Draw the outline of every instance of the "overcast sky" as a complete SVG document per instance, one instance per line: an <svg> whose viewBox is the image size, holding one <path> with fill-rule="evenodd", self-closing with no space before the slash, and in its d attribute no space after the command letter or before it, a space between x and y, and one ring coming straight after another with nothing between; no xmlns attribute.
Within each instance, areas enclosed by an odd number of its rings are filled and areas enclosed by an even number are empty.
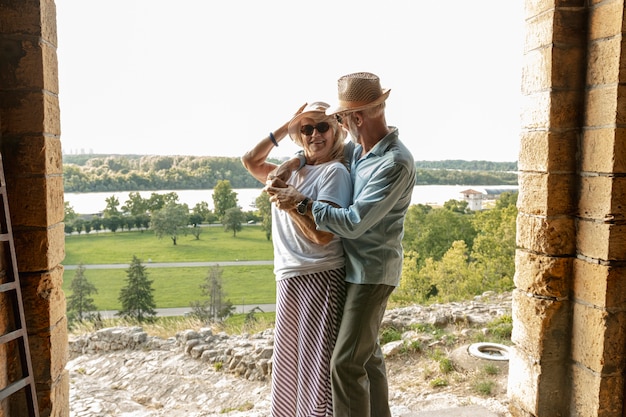
<svg viewBox="0 0 626 417"><path fill-rule="evenodd" d="M337 79L344 74L360 71L377 73L383 87L392 89L387 104L387 123L399 127L400 139L407 144L416 160L464 159L468 160L517 161L518 155L523 16L521 0L441 1L399 0L321 0L306 3L292 0L175 0L56 0L62 140L64 154L85 152L127 154L239 156L288 119L303 102L336 100ZM298 149L286 138L271 156L289 156Z"/></svg>

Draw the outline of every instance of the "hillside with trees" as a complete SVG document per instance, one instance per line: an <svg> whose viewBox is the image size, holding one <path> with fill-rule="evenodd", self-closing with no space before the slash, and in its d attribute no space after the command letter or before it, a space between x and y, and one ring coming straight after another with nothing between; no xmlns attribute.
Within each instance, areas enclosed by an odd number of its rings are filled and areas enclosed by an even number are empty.
<svg viewBox="0 0 626 417"><path fill-rule="evenodd" d="M246 171L239 158L231 157L133 155L111 155L82 154L78 155L64 155L63 174L65 192L103 192L213 189L219 181L228 180L233 188L261 188L261 184ZM517 162L462 161L458 159L445 161L417 161L416 185L517 185ZM282 163L280 159L271 162Z"/></svg>

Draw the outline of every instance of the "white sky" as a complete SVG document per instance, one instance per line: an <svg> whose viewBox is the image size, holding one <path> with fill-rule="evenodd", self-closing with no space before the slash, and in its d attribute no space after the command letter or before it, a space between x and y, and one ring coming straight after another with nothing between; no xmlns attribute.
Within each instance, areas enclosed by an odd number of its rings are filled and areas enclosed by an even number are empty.
<svg viewBox="0 0 626 417"><path fill-rule="evenodd" d="M416 160L464 159L468 160L517 161L518 155L523 16L521 0L441 1L407 0L319 0L307 3L290 0L56 0L57 12L62 144L64 153L94 152L98 153L180 155L239 156L288 119L302 103L320 100L334 103L338 77L351 72L366 71L378 74L383 88L392 88L387 104L387 123L398 127L401 140L407 144ZM289 156L298 149L287 137L270 156Z"/></svg>

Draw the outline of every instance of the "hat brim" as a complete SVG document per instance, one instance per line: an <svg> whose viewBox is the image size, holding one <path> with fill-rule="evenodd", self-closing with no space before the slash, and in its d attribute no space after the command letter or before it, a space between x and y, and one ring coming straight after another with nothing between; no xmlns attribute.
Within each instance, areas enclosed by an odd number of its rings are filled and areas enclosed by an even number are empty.
<svg viewBox="0 0 626 417"><path fill-rule="evenodd" d="M324 111L320 110L314 111L309 111L301 113L297 115L292 118L288 125L288 133L290 137L294 142L298 143L300 136L299 127L300 129L300 120L310 115L318 115L325 116Z"/></svg>
<svg viewBox="0 0 626 417"><path fill-rule="evenodd" d="M350 106L349 103L339 103L334 106L330 106L325 112L328 116L334 115L339 113L360 111L377 105L385 101L388 97L390 93L391 89L383 89L381 96L375 100L371 102L364 105Z"/></svg>
<svg viewBox="0 0 626 417"><path fill-rule="evenodd" d="M322 111L308 111L297 115L292 118L288 125L288 134L293 141L300 146L303 146L300 134L300 121L304 118L308 116L313 115L323 116L324 119L328 116ZM337 126L331 125L331 129L338 129L340 133L339 132L339 137L342 141L347 136L347 132L344 131L341 126Z"/></svg>

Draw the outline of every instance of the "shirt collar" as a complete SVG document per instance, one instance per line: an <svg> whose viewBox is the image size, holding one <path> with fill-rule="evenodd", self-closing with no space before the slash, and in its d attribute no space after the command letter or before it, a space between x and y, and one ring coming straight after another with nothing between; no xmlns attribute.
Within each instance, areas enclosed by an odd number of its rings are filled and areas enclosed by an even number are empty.
<svg viewBox="0 0 626 417"><path fill-rule="evenodd" d="M397 127L389 126L390 132L382 139L370 150L368 154L379 156L379 157L383 155L391 144L398 139L398 131Z"/></svg>

